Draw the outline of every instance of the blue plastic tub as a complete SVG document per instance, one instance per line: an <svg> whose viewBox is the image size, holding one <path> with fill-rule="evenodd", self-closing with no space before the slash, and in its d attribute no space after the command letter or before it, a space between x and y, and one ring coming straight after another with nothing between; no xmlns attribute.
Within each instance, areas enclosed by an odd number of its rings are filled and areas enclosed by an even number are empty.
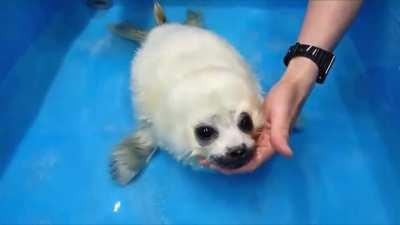
<svg viewBox="0 0 400 225"><path fill-rule="evenodd" d="M151 11L153 1L114 0L114 6L106 11L87 8L86 1L18 0L2 0L0 47L0 224L87 224L91 223L186 224L303 224L307 223L330 224L400 224L400 2L396 0L388 1L366 1L357 19L336 50L337 61L325 85L316 87L303 110L306 125L290 139L296 155L290 160L276 156L255 172L247 175L229 176L192 170L178 163L165 153L158 153L141 177L127 187L120 187L111 181L108 171L108 158L112 147L135 127L135 120L132 114L129 89L129 65L137 45L111 34L105 27L109 23L127 20L140 26L150 28L153 23ZM265 91L280 77L284 68L282 60L288 46L295 41L305 11L306 1L183 1L163 1L170 21L184 21L186 8L201 10L204 14L205 26L226 38L240 51L260 78Z"/></svg>

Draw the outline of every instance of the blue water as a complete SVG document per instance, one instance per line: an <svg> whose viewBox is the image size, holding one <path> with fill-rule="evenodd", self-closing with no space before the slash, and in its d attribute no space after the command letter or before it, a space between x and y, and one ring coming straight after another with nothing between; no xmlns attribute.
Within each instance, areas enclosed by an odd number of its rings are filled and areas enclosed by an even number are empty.
<svg viewBox="0 0 400 225"><path fill-rule="evenodd" d="M4 41L0 45L8 59L0 63L0 224L142 223L149 224L263 224L267 223L292 224L316 223L343 224L400 224L400 121L398 116L400 112L400 5L398 1L369 1L365 3L358 18L336 50L337 61L325 85L315 88L303 111L304 128L292 136L291 143L296 153L292 159L274 157L253 174L229 176L192 170L178 163L165 153L158 153L143 174L133 183L126 187L121 187L112 182L108 172L108 157L113 146L136 127L131 107L129 88L129 65L137 45L114 36L105 27L109 23L127 20L146 28L152 27L151 2L120 0L109 10L97 11L87 8L83 0L56 4L43 0L34 0L37 4L32 13L27 0L9 1L6 17L12 18L1 35ZM165 1L164 5L170 21L184 21L186 8L201 10L204 14L205 26L229 40L243 55L261 80L264 90L268 90L284 71L282 60L288 46L295 41L307 2L257 1L223 1ZM29 30L23 28L31 25L36 27Z"/></svg>

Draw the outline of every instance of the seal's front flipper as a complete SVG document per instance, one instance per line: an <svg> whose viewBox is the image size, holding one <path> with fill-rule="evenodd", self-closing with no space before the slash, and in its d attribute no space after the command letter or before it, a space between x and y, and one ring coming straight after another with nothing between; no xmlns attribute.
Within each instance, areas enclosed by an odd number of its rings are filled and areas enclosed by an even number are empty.
<svg viewBox="0 0 400 225"><path fill-rule="evenodd" d="M202 27L203 25L203 18L202 13L198 11L194 11L189 9L188 11L187 9L187 14L185 22L186 25L194 26L198 27Z"/></svg>
<svg viewBox="0 0 400 225"><path fill-rule="evenodd" d="M154 142L151 136L146 129L140 129L133 134L125 138L113 151L111 157L110 167L112 178L122 185L126 185L142 171L148 163L156 149Z"/></svg>
<svg viewBox="0 0 400 225"><path fill-rule="evenodd" d="M127 22L120 22L122 23L114 24L109 24L108 27L112 32L118 35L123 38L141 43L145 40L147 33L148 32L139 29L135 27Z"/></svg>

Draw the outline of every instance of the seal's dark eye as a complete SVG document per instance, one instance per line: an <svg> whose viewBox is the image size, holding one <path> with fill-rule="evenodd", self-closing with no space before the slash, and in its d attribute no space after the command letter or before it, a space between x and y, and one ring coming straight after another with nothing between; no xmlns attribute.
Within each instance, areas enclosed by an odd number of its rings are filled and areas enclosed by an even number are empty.
<svg viewBox="0 0 400 225"><path fill-rule="evenodd" d="M250 116L247 112L242 112L239 117L239 120L238 125L239 129L246 133L251 132L253 129L253 122Z"/></svg>
<svg viewBox="0 0 400 225"><path fill-rule="evenodd" d="M218 133L216 129L211 126L203 125L205 126L200 126L195 129L195 134L197 139L204 142L205 141L209 141L213 139L218 136Z"/></svg>

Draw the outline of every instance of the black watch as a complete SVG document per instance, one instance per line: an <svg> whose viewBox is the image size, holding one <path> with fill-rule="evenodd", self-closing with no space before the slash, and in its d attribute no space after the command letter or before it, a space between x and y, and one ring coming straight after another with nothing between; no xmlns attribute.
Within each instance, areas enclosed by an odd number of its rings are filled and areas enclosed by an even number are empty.
<svg viewBox="0 0 400 225"><path fill-rule="evenodd" d="M317 65L319 69L319 73L316 82L322 84L326 78L329 71L335 59L335 56L330 52L314 46L310 45L301 44L297 42L296 44L290 47L285 57L284 58L284 63L287 67L292 58L300 56L305 57L310 59Z"/></svg>

